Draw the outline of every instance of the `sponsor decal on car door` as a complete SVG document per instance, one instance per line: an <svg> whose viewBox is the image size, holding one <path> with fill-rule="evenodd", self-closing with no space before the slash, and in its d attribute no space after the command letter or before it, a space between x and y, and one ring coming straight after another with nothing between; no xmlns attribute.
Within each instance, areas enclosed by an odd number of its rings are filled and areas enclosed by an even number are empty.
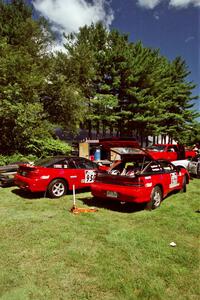
<svg viewBox="0 0 200 300"><path fill-rule="evenodd" d="M173 189L174 188L178 186L179 186L178 177L178 176L177 172L173 172L171 173L170 174L170 181L169 188Z"/></svg>
<svg viewBox="0 0 200 300"><path fill-rule="evenodd" d="M83 182L86 183L90 183L94 182L95 176L95 172L92 170L85 170L85 178Z"/></svg>

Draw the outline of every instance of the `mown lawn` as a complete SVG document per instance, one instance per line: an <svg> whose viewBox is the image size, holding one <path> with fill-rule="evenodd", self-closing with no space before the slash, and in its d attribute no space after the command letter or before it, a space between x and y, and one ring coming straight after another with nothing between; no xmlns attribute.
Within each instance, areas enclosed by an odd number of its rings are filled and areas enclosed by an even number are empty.
<svg viewBox="0 0 200 300"><path fill-rule="evenodd" d="M75 215L69 212L73 202L72 194L56 200L44 198L40 195L32 196L25 194L21 194L17 188L0 188L0 236L1 240L0 253L0 300L50 299L79 300L90 299L114 300L133 299L200 299L200 241L199 237L200 223L200 180L194 178L189 184L187 194L180 193L174 194L165 199L160 208L153 211L139 210L134 207L127 207L120 204L94 202L90 193L81 193L76 195L78 207L85 207L94 206L98 207L98 212ZM176 242L176 247L169 246L170 242Z"/></svg>

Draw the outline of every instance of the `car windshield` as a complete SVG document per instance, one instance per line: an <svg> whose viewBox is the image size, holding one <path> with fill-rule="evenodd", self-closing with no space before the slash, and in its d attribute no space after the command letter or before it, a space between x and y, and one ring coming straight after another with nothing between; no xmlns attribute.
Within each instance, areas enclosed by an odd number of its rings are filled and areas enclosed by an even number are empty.
<svg viewBox="0 0 200 300"><path fill-rule="evenodd" d="M148 150L156 152L163 152L165 148L165 146L163 145L150 145L152 146L148 146L147 149Z"/></svg>

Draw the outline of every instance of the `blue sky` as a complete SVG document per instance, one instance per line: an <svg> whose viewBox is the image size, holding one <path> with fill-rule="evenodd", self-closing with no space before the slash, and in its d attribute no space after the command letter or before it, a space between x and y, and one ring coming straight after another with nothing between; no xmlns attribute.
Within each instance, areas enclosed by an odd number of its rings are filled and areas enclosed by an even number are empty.
<svg viewBox="0 0 200 300"><path fill-rule="evenodd" d="M200 4L200 0L31 0L36 10L54 23L53 27L60 32L64 32L68 33L72 31L78 31L78 28L86 24L88 25L92 22L101 21L110 29L114 28L119 30L120 32L129 34L130 41L136 41L141 40L144 46L159 49L161 54L167 57L171 60L178 56L182 56L185 60L191 73L188 79L197 84L197 88L193 91L195 95L200 95ZM198 100L195 107L200 111L200 100ZM62 43L55 46L62 49Z"/></svg>

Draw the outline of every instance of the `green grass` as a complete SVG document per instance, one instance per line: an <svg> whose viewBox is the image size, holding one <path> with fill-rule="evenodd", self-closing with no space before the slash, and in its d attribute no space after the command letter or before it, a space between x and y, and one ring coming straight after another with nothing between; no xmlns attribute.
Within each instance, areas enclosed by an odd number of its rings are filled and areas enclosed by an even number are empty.
<svg viewBox="0 0 200 300"><path fill-rule="evenodd" d="M66 300L79 299L125 300L130 299L200 299L200 257L199 222L200 214L196 211L200 210L200 180L194 178L189 184L187 194L180 193L174 194L165 199L160 208L153 211L137 210L133 207L127 207L120 204L94 202L90 193L81 193L76 195L78 207L85 207L94 206L98 207L98 212L75 215L69 212L73 202L72 194L56 200L44 198L39 195L32 197L18 192L17 187L0 189L0 295L0 300L55 299L62 299ZM176 243L176 248L169 245L172 241Z"/></svg>

